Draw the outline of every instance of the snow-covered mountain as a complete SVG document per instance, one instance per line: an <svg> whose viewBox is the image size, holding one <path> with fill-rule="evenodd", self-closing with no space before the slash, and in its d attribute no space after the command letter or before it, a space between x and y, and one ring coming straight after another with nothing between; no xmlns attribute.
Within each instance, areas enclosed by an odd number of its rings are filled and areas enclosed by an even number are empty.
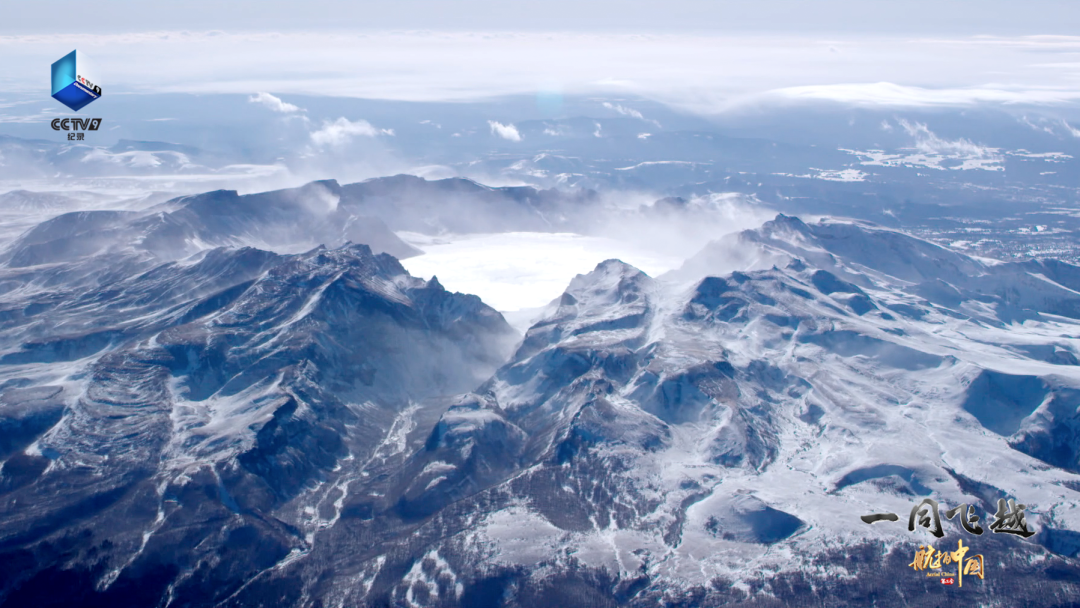
<svg viewBox="0 0 1080 608"><path fill-rule="evenodd" d="M405 467L393 509L405 520L436 516L419 529L443 538L423 556L468 580L482 579L514 598L510 605L603 605L607 601L649 606L693 596L701 606L735 600L863 603L867 598L861 584L836 588L838 578L870 577L880 600L892 604L911 591L933 589L927 581L882 571L907 564L909 549L934 538L863 523L858 516L878 512L906 513L927 494L949 505L978 504L987 523L999 497L1022 499L1038 535L1028 542L998 537L976 539L996 554L1002 577L1022 573L1041 577L1080 550L1075 419L1080 404L1075 266L988 264L895 232L850 223L828 222L812 225L782 215L764 227L715 244L680 271L657 281L614 259L575 279L547 316L530 329L516 355L490 381L449 409ZM384 589L402 604L438 605L416 600L418 579L434 595L441 571L426 574ZM701 269L736 256L758 260L758 269L711 274ZM344 582L332 587L347 603L368 600ZM596 595L589 601L571 600L583 585ZM1002 595L1005 606L1023 590L1021 584ZM398 567L416 570L416 553Z"/></svg>
<svg viewBox="0 0 1080 608"><path fill-rule="evenodd" d="M0 473L0 490L4 495L4 600L15 606L44 591L39 585L53 575L68 580L78 601L150 605L169 595L181 603L202 604L236 590L234 584L295 551L308 550L315 531L336 521L348 488L332 483L342 470L365 469L380 456L379 446L396 447L386 431L436 414L445 398L479 384L505 357L514 335L501 316L472 296L447 293L437 282L411 278L391 255L373 253L364 244L331 250L320 248L299 255L281 255L249 248L210 250L199 256L158 265L148 271L99 276L101 285L35 291L31 280L6 292L0 355L4 465ZM66 538L80 530L93 531L82 539L89 559L72 570L71 557L51 553L49 538ZM415 420L401 413L425 409ZM246 556L222 560L234 549ZM163 585L147 584L146 575L159 579ZM69 263L71 273L87 262Z"/></svg>
<svg viewBox="0 0 1080 608"><path fill-rule="evenodd" d="M28 231L3 252L0 280L0 605L38 605L62 586L68 606L518 606L901 605L914 594L944 593L941 585L906 568L917 546L932 541L941 549L963 540L988 558L988 576L962 589L983 605L1066 605L1080 601L1080 434L1080 268L1055 261L1003 263L973 258L902 233L855 221L806 222L786 216L712 243L678 270L656 278L614 259L575 279L523 337L476 297L446 292L438 282L409 277L394 257L393 234L360 212L381 218L404 196L378 193L385 181L345 187L323 181L298 190L247 196L221 191L173 200L149 211L60 216ZM949 507L972 503L987 526L999 497L1022 501L1035 536L968 535L943 517L944 539L906 530L907 512L926 495ZM483 205L518 200L522 218L538 217L536 198L480 193ZM267 251L293 244L288 227L329 245L292 253ZM864 524L860 515L900 513L897 523Z"/></svg>

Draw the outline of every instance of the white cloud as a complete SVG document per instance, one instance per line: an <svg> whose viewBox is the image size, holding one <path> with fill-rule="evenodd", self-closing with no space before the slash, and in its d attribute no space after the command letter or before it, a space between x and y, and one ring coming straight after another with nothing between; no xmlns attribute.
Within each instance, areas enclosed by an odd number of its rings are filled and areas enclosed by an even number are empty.
<svg viewBox="0 0 1080 608"><path fill-rule="evenodd" d="M1076 138L1080 138L1080 129L1076 129L1063 119L1062 124L1065 128L1072 136Z"/></svg>
<svg viewBox="0 0 1080 608"><path fill-rule="evenodd" d="M281 113L292 113L302 111L298 106L283 101L279 98L271 94L264 92L260 92L248 98L250 103L257 103L265 106L273 111Z"/></svg>
<svg viewBox="0 0 1080 608"><path fill-rule="evenodd" d="M0 114L0 123L25 124L43 123L48 122L47 118L38 114L32 115L10 115Z"/></svg>
<svg viewBox="0 0 1080 608"><path fill-rule="evenodd" d="M634 109L620 105L607 102L602 102L605 108L613 110L622 115L644 120L642 113Z"/></svg>
<svg viewBox="0 0 1080 608"><path fill-rule="evenodd" d="M1023 116L1019 121L1035 131L1042 132L1052 135L1056 135L1056 134L1053 128L1044 124L1037 124L1029 120L1027 116ZM1047 119L1038 119L1038 123L1044 123Z"/></svg>
<svg viewBox="0 0 1080 608"><path fill-rule="evenodd" d="M926 124L916 122L912 123L900 118L899 123L907 133L916 139L915 148L924 154L960 158L976 158L987 159L1000 158L997 149L979 145L964 138L953 140L943 139L930 130Z"/></svg>
<svg viewBox="0 0 1080 608"><path fill-rule="evenodd" d="M496 121L489 121L488 122L492 134L508 140L518 142L522 140L522 138L516 127L512 124L508 124L504 125Z"/></svg>
<svg viewBox="0 0 1080 608"><path fill-rule="evenodd" d="M551 125L545 124L545 128L543 132L545 135L554 136L564 136L570 134L571 130L565 125L557 125L553 128Z"/></svg>
<svg viewBox="0 0 1080 608"><path fill-rule="evenodd" d="M881 124L881 129L884 131L888 132L892 132L893 130L892 124L887 121L889 120L883 120Z"/></svg>
<svg viewBox="0 0 1080 608"><path fill-rule="evenodd" d="M598 122L594 123L595 127L595 131L593 133L594 136L598 138L602 137L602 125Z"/></svg>
<svg viewBox="0 0 1080 608"><path fill-rule="evenodd" d="M902 148L900 153L887 153L880 150L863 151L849 150L845 151L860 157L860 164L867 166L914 167L923 167L939 170L971 170L1004 171L1002 150L978 144L964 138L952 140L941 137L932 131L927 124L898 119L897 124L915 140L913 146Z"/></svg>
<svg viewBox="0 0 1080 608"><path fill-rule="evenodd" d="M648 122L655 125L657 127L661 127L660 123L657 120L645 118L641 112L632 108L618 104L613 104L609 102L603 102L603 106L608 109L612 110L622 115L627 116Z"/></svg>
<svg viewBox="0 0 1080 608"><path fill-rule="evenodd" d="M351 121L342 117L332 122L324 122L322 128L312 132L310 135L312 142L319 146L339 146L347 143L357 136L368 137L375 137L381 135L394 135L393 129L378 129L365 120Z"/></svg>

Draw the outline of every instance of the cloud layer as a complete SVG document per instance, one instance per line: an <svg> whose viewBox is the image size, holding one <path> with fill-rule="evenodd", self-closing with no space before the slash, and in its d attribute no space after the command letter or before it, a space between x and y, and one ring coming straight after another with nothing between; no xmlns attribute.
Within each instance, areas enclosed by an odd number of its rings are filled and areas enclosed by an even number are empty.
<svg viewBox="0 0 1080 608"><path fill-rule="evenodd" d="M118 92L259 93L251 100L286 115L300 112L276 95L307 94L409 100L462 100L554 89L567 93L637 94L700 111L716 111L765 100L829 100L860 104L914 106L989 103L1070 103L1080 100L1080 37L1046 36L933 39L850 35L838 37L756 35L464 32L267 32L259 33L167 31L104 35L44 35L0 36L0 55L5 58L5 73L0 76L0 90L17 93L40 91L42 73L62 49L79 48L95 59L109 88ZM610 109L634 117L636 110L612 104Z"/></svg>

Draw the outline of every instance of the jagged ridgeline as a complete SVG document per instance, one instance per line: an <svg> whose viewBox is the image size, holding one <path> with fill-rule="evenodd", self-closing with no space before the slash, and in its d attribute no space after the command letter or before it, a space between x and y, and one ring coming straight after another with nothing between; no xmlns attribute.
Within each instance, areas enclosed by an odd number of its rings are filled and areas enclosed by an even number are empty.
<svg viewBox="0 0 1080 608"><path fill-rule="evenodd" d="M411 277L397 260L418 253L393 231L462 231L467 212L501 221L474 230L567 230L595 195L487 188L462 179L432 182L402 176L342 186L331 181L251 196L221 191L169 200L147 209L60 214L23 232L0 257L0 606L394 606L743 606L895 605L940 592L941 584L907 569L916 546L932 541L942 549L962 538L993 565L984 581L965 582L963 591L984 604L1022 597L1031 606L1079 602L1080 394L1080 268L1059 262L992 263L870 224L832 220L808 224L787 215L712 243L677 270L656 278L615 259L575 278L523 336L476 296L447 292L437 281ZM941 541L899 523L864 524L859 516L873 512L906 513L927 494L947 505L973 504L988 524L998 497L1023 501L1036 536L967 535L950 521ZM664 213L682 213L683 202L668 200Z"/></svg>

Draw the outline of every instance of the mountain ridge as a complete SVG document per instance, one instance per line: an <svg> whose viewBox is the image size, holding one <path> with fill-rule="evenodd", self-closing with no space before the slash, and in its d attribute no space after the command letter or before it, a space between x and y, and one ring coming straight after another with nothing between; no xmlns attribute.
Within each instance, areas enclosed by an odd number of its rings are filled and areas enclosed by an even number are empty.
<svg viewBox="0 0 1080 608"><path fill-rule="evenodd" d="M932 494L949 507L965 502L987 508L1004 496L1023 500L1037 535L1027 540L990 534L971 541L1000 561L1000 574L1069 573L1078 568L1080 515L1068 498L1080 491L1076 412L1080 405L1075 266L1050 262L987 263L897 231L840 219L813 223L782 215L764 226L716 241L677 271L654 278L616 259L576 277L522 338L476 296L448 293L437 280L411 278L394 256L350 241L283 254L228 240L224 246L173 247L212 223L231 239L251 226L286 226L304 205L325 204L313 217L356 212L336 181L248 197L220 191L171 201L151 213L92 215L98 236L112 229L127 235L129 248L62 245L81 235L78 216L47 221L5 252L0 283L13 287L0 296L0 459L0 606L38 602L63 583L73 606L123 601L140 605L484 605L629 605L654 605L688 596L697 605L767 605L835 592L855 606L872 592L887 603L926 589L927 581L887 575L926 534L862 523L860 514L909 510L916 497ZM1011 592L1045 593L1034 583L1005 578ZM1059 597L1080 598L1080 587L1066 581Z"/></svg>

